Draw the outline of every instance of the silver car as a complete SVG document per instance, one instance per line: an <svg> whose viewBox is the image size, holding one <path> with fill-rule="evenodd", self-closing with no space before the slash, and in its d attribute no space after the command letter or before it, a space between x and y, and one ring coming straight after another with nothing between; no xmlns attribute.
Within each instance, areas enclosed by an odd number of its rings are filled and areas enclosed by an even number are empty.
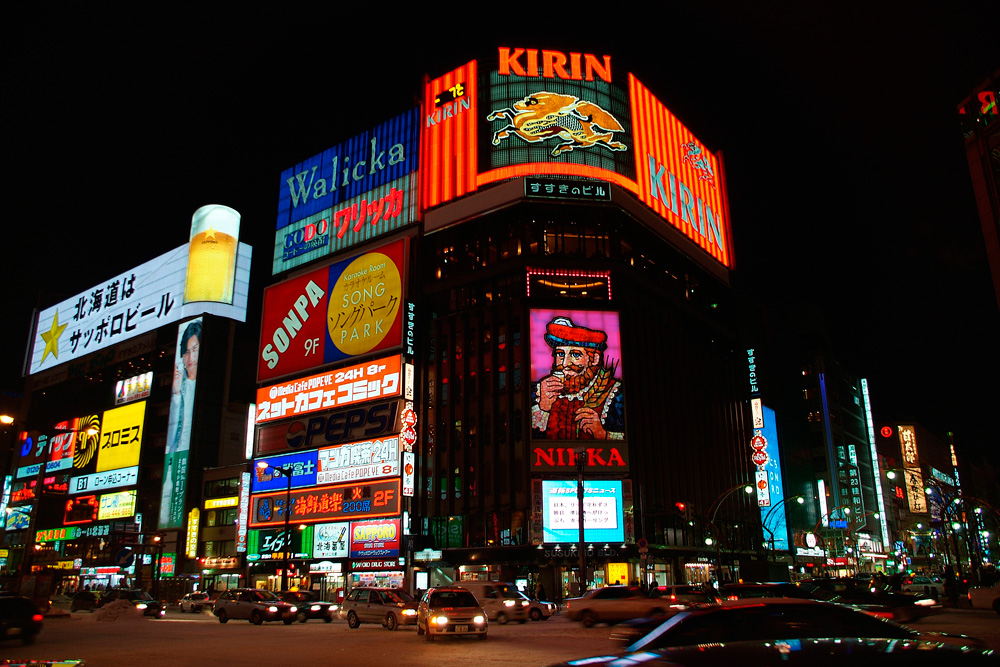
<svg viewBox="0 0 1000 667"><path fill-rule="evenodd" d="M416 623L418 601L402 589L367 587L359 587L351 591L341 607L341 616L347 619L349 628L356 629L363 623L379 623L389 630L394 630L401 625L412 625Z"/></svg>
<svg viewBox="0 0 1000 667"><path fill-rule="evenodd" d="M231 619L245 619L256 625L260 625L265 621L281 621L288 626L297 619L297 607L281 600L278 596L268 590L246 588L228 590L222 593L216 601L213 610L221 623L226 623Z"/></svg>

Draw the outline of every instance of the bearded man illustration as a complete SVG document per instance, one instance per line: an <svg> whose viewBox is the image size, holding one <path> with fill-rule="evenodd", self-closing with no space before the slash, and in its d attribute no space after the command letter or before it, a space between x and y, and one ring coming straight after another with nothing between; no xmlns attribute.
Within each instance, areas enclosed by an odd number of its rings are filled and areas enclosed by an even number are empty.
<svg viewBox="0 0 1000 667"><path fill-rule="evenodd" d="M533 389L532 428L534 437L548 439L575 439L620 440L624 439L624 399L621 381L616 378L617 362L605 363L604 352L607 348L607 336L605 332L575 325L569 318L560 316L553 319L546 327L545 341L552 349L552 372L537 382Z"/></svg>

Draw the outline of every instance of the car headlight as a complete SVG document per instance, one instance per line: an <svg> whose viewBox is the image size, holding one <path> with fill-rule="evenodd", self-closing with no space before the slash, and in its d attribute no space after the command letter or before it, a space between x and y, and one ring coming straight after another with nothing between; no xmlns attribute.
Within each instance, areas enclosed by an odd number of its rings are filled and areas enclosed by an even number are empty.
<svg viewBox="0 0 1000 667"><path fill-rule="evenodd" d="M138 603L135 605L137 609L141 610L145 610L147 608L147 604L143 603Z"/></svg>
<svg viewBox="0 0 1000 667"><path fill-rule="evenodd" d="M268 612L271 613L275 613L278 611L278 607L273 605L268 607Z"/></svg>
<svg viewBox="0 0 1000 667"><path fill-rule="evenodd" d="M403 616L413 616L417 614L416 610L412 609L405 609L401 612Z"/></svg>
<svg viewBox="0 0 1000 667"><path fill-rule="evenodd" d="M523 600L519 602L521 607L526 607L530 605L530 602L525 600Z"/></svg>
<svg viewBox="0 0 1000 667"><path fill-rule="evenodd" d="M473 618L473 622L476 624L483 624L486 620L484 616L482 615L477 615Z"/></svg>
<svg viewBox="0 0 1000 667"><path fill-rule="evenodd" d="M504 600L504 606L509 607L510 607L514 606L516 602L513 600Z"/></svg>
<svg viewBox="0 0 1000 667"><path fill-rule="evenodd" d="M929 599L919 599L915 601L915 606L934 606L937 604L936 600L927 598Z"/></svg>
<svg viewBox="0 0 1000 667"><path fill-rule="evenodd" d="M431 622L436 625L444 625L448 623L448 618L445 616L436 616L431 618Z"/></svg>
<svg viewBox="0 0 1000 667"><path fill-rule="evenodd" d="M289 608L289 612L291 613L295 613L298 611L296 606L290 606Z"/></svg>
<svg viewBox="0 0 1000 667"><path fill-rule="evenodd" d="M318 611L321 609L320 605L312 605L310 608L311 611Z"/></svg>

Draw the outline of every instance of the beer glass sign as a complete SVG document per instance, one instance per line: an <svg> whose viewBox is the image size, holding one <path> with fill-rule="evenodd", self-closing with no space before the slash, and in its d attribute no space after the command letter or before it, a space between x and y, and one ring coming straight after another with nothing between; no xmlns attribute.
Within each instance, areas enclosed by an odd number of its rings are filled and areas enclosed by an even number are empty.
<svg viewBox="0 0 1000 667"><path fill-rule="evenodd" d="M189 251L184 297L184 303L209 301L231 304L233 299L236 260L241 216L235 209L221 205L207 205L196 210L193 216L190 234Z"/></svg>

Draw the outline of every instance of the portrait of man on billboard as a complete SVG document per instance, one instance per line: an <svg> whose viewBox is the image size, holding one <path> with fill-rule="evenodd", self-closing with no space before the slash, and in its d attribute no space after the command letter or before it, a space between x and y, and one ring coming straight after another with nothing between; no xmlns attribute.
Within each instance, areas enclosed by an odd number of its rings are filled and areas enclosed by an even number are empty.
<svg viewBox="0 0 1000 667"><path fill-rule="evenodd" d="M198 318L180 325L168 423L159 523L161 529L181 527L183 520L184 498L186 489L187 463L190 445L199 357L202 334L202 319Z"/></svg>
<svg viewBox="0 0 1000 667"><path fill-rule="evenodd" d="M536 439L565 440L583 439L604 440L624 440L624 396L618 361L606 356L609 345L609 332L618 338L617 314L580 311L553 314L542 330L536 318L542 311L532 311L532 341L534 347L543 341L546 347L543 351L550 357L547 367L543 370L537 347L532 351L533 380L532 437ZM591 320L589 316L609 322L599 329L580 322Z"/></svg>

